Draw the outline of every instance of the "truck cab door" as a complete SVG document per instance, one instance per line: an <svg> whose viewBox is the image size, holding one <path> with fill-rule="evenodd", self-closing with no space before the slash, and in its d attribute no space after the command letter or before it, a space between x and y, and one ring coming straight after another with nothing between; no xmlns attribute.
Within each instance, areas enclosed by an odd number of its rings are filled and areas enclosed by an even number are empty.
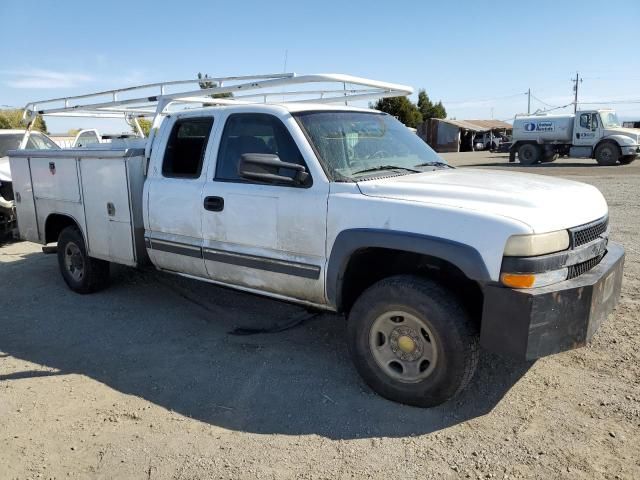
<svg viewBox="0 0 640 480"><path fill-rule="evenodd" d="M280 118L266 113L233 113L228 116L220 137L217 155L204 187L201 209L203 209L203 251L208 275L214 281L259 292L264 292L317 304L325 304L324 283L326 225L329 184L294 118ZM250 153L277 155L281 161L303 165L309 174L304 184L291 185L274 182L250 180L239 175L238 168L241 155Z"/></svg>
<svg viewBox="0 0 640 480"><path fill-rule="evenodd" d="M574 131L573 144L577 146L593 146L600 139L600 122L598 112L578 112L575 119L575 126Z"/></svg>
<svg viewBox="0 0 640 480"><path fill-rule="evenodd" d="M215 117L210 116L186 116L165 120L158 144L154 148L144 194L146 216L145 221L145 243L151 260L157 268L203 277L207 277L202 255L201 198L207 170L204 164Z"/></svg>

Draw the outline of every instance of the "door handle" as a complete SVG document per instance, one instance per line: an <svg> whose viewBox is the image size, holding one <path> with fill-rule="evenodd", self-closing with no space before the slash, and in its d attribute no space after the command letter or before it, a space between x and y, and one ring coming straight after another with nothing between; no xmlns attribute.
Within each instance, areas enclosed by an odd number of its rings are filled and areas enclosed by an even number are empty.
<svg viewBox="0 0 640 480"><path fill-rule="evenodd" d="M207 196L204 200L204 208L209 211L219 212L223 210L224 206L224 200L222 197L214 196Z"/></svg>

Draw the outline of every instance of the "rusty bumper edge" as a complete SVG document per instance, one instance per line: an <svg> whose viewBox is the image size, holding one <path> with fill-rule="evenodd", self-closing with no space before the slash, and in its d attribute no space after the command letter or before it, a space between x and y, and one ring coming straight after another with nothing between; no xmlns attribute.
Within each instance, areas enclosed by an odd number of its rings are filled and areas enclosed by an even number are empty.
<svg viewBox="0 0 640 480"><path fill-rule="evenodd" d="M484 301L481 331L481 346L490 351L522 359L530 360L583 346L590 340L601 324L618 303L621 289L625 252L621 244L609 242L606 255L598 265L579 277L546 287L526 290L516 290L488 284L484 289Z"/></svg>

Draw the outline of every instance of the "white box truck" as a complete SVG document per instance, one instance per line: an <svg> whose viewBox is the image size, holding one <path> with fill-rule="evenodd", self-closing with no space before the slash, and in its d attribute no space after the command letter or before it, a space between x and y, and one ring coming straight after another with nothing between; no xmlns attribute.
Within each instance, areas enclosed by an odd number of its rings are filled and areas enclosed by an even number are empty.
<svg viewBox="0 0 640 480"><path fill-rule="evenodd" d="M594 158L601 165L630 164L640 153L640 129L623 128L614 110L592 110L588 111L579 111L575 114L516 116L513 125L513 144L510 150L510 162L515 161L516 154L521 164L530 165L540 162L552 162L560 156Z"/></svg>
<svg viewBox="0 0 640 480"><path fill-rule="evenodd" d="M91 148L50 151L22 149L10 152L20 237L46 245L57 242L57 257L62 278L73 291L84 294L96 291L108 284L110 263L138 266L149 261L159 270L346 315L348 347L358 372L375 391L392 400L420 406L436 406L460 392L473 376L481 345L488 350L523 359L533 359L585 345L618 302L623 274L624 248L609 239L607 202L595 187L562 179L513 172L452 168L427 145L394 118L381 112L344 105L345 101L410 94L408 87L337 74L214 79L218 86L202 90L93 103L91 95L64 99L61 108L43 102L27 105L27 115L122 116L155 115L150 137L103 144ZM235 98L210 98L219 93L235 93ZM337 88L311 86L319 82L338 84ZM217 106L193 108L198 102ZM264 102L275 94L276 103ZM301 95L313 97L300 103Z"/></svg>

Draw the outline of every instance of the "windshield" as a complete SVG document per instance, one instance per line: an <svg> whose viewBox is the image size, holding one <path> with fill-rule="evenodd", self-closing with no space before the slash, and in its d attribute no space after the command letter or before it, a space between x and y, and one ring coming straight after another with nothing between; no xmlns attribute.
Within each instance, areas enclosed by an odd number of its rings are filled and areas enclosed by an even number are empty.
<svg viewBox="0 0 640 480"><path fill-rule="evenodd" d="M319 111L315 112L302 112L294 115L308 136L325 166L333 176L341 179L356 180L366 176L385 174L384 170L396 170L398 174L416 172L415 168L429 165L446 166L446 162L442 159L422 140L396 119L386 114L339 111Z"/></svg>
<svg viewBox="0 0 640 480"><path fill-rule="evenodd" d="M10 150L18 149L23 136L22 134L14 134L2 135L0 132L0 157L7 156L7 152Z"/></svg>
<svg viewBox="0 0 640 480"><path fill-rule="evenodd" d="M609 111L601 111L600 115L602 122L604 128L609 128L620 127L620 122L615 112Z"/></svg>

